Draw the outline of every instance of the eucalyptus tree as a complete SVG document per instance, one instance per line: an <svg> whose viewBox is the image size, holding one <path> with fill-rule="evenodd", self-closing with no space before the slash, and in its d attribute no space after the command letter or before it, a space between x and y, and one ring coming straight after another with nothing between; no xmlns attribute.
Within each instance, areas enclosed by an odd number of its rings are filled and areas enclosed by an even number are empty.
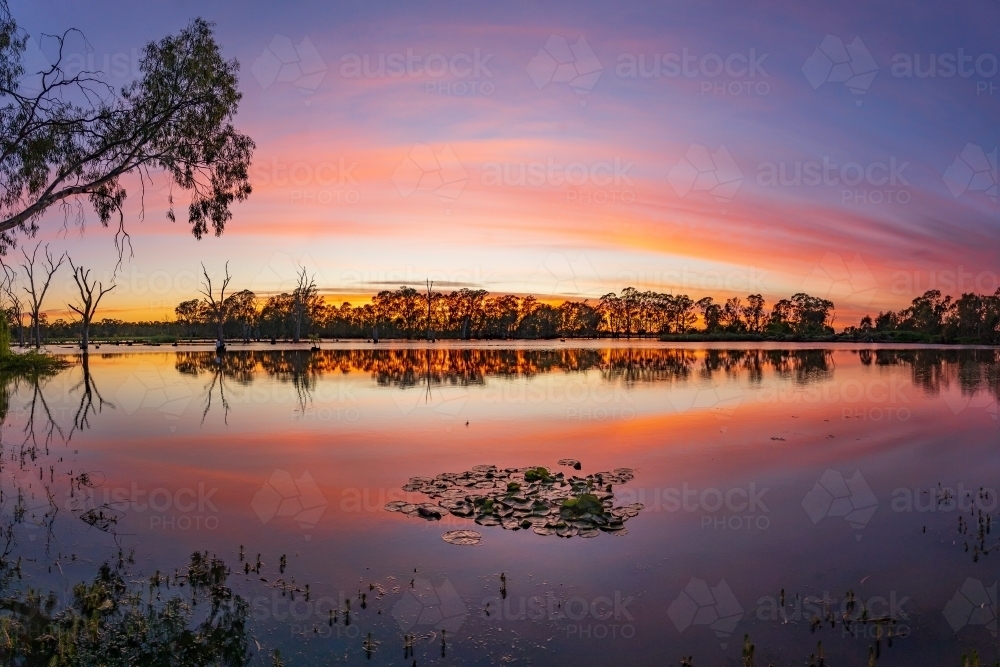
<svg viewBox="0 0 1000 667"><path fill-rule="evenodd" d="M252 192L247 173L255 143L231 125L241 98L238 88L238 61L224 59L209 23L197 17L178 33L146 45L139 60L139 78L116 90L97 72L83 71L72 75L63 68L64 42L70 31L55 37L54 62L31 72L25 54L29 38L12 17L6 0L0 0L0 254L16 245L19 236L34 236L45 213L56 205L65 221L84 227L83 204L87 200L104 227L116 219L119 260L128 239L123 208L127 198L125 177L138 176L143 190L154 173L162 172L172 186L191 196L186 215L193 235L199 239L211 229L218 236L231 218L230 204L243 200ZM172 194L167 219L176 220Z"/></svg>

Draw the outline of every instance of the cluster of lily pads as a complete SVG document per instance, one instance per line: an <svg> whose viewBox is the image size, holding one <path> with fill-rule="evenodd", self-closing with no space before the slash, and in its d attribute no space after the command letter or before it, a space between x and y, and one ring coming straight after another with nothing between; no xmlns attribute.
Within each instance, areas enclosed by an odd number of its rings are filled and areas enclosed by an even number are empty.
<svg viewBox="0 0 1000 667"><path fill-rule="evenodd" d="M415 476L403 487L403 491L423 493L435 502L413 503L394 501L386 504L385 509L428 520L439 520L447 513L462 518L474 519L477 524L485 526L499 526L509 530L529 529L539 535L594 537L603 532L618 536L628 534L624 523L644 508L640 502L615 507L613 485L629 482L634 476L634 469L623 468L580 476L551 471L545 467L511 468L500 469L492 465L479 465L463 473L442 473L433 478ZM563 464L578 469L579 462L566 460Z"/></svg>

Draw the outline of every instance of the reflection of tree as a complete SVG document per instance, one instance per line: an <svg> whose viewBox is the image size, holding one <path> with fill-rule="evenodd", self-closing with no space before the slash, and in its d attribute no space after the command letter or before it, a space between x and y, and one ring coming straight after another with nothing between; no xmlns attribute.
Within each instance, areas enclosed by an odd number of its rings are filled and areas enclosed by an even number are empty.
<svg viewBox="0 0 1000 667"><path fill-rule="evenodd" d="M375 348L311 351L301 350L256 350L227 354L220 358L210 352L180 352L174 365L179 372L195 376L205 372L246 385L262 374L295 387L301 408L309 402L318 379L330 374L368 373L379 386L402 387L452 385L466 386L486 383L488 377L510 378L534 376L554 372L573 373L597 370L604 380L629 384L687 382L696 376L709 381L720 373L733 379L744 377L751 383L760 383L767 371L801 385L831 380L835 371L833 352L825 349L762 349L594 348L563 349L422 347L418 348ZM915 383L934 393L954 381L968 393L987 387L999 396L998 351L986 349L910 349L906 350L863 350L858 353L862 364L911 366Z"/></svg>
<svg viewBox="0 0 1000 667"><path fill-rule="evenodd" d="M878 366L905 366L911 369L913 383L934 396L956 383L963 394L972 394L984 390L989 392L1000 401L1000 352L994 349L968 348L942 349L938 348L882 349L874 351L874 363Z"/></svg>
<svg viewBox="0 0 1000 667"><path fill-rule="evenodd" d="M95 415L101 412L106 404L114 409L114 404L104 400L91 376L89 365L89 355L83 354L82 359L83 379L70 390L75 391L82 387L82 391L79 406L74 415L73 426L67 439L71 439L76 430L84 430L90 427L89 418L91 414ZM95 395L97 399L97 404L93 403Z"/></svg>
<svg viewBox="0 0 1000 667"><path fill-rule="evenodd" d="M49 378L36 374L26 378L30 384L32 393L27 406L27 418L24 430L25 436L21 454L22 460L27 452L26 447L30 441L32 451L37 450L36 417L40 416L44 421L42 427L44 434L44 443L47 450L55 434L64 435L61 427L53 417L43 389ZM14 379L15 389L19 382L25 378L19 377Z"/></svg>
<svg viewBox="0 0 1000 667"><path fill-rule="evenodd" d="M219 397L223 410L224 423L228 425L228 418L230 407L225 392L225 376L221 369L221 364L219 364L217 372L213 376L207 391L205 405L202 416L201 423L204 424L205 419L210 411L212 403L212 398L216 388L218 386Z"/></svg>
<svg viewBox="0 0 1000 667"><path fill-rule="evenodd" d="M67 497L80 499L81 506L68 515L110 534L118 551L113 563L104 563L91 581L77 582L66 605L52 592L21 586L22 568L33 562L19 555L20 526L29 522L46 530L46 554L50 554L58 511L56 486L67 477L55 473L50 459L35 444L35 429L44 430L46 444L56 435L63 435L46 398L49 375L0 375L0 426L7 419L12 397L24 392L27 424L19 458L16 451L2 457L15 462L2 468L13 483L13 504L4 506L0 521L0 612L1 621L0 664L29 666L156 665L242 666L249 663L249 605L228 587L229 568L219 559L195 552L187 566L166 577L159 574L137 580L130 568L133 562L114 531L115 510L105 505L87 507L85 489L101 485L92 473L83 472L70 476ZM70 391L82 390L70 435L91 425L87 421L105 405L84 356L84 378ZM57 554L48 571L61 570L66 554ZM33 507L26 479L39 495Z"/></svg>

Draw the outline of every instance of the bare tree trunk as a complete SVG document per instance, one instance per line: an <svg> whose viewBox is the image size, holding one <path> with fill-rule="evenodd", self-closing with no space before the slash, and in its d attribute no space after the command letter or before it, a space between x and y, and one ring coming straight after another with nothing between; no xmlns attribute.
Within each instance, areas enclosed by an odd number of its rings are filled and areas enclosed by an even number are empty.
<svg viewBox="0 0 1000 667"><path fill-rule="evenodd" d="M431 341L431 310L432 294L433 282L428 279L427 282L427 319L426 326L427 340Z"/></svg>
<svg viewBox="0 0 1000 667"><path fill-rule="evenodd" d="M73 270L73 276L79 291L80 305L68 304L71 309L81 316L81 348L85 361L89 351L89 330L92 320L101 300L105 294L115 289L115 284L105 290L100 282L90 283L89 278L90 271L81 266L76 266L70 257L70 265Z"/></svg>

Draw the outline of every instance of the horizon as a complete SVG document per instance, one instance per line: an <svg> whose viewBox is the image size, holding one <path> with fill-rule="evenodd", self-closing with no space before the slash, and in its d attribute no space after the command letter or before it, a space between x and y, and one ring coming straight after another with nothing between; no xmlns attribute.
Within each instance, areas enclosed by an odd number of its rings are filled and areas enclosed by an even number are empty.
<svg viewBox="0 0 1000 667"><path fill-rule="evenodd" d="M506 9L444 5L431 9L397 4L378 32L365 28L379 10L354 4L333 15L316 4L237 11L235 5L176 4L139 11L126 3L104 2L103 20L82 7L15 1L10 11L35 42L33 57L49 59L47 35L78 27L87 39L69 42L70 65L102 70L115 87L135 79L142 45L181 28L197 14L213 21L225 57L239 59L242 102L234 124L258 142L250 172L254 193L234 210L224 235L195 241L185 228L165 221L166 191L155 181L140 202L138 180L128 181L125 220L134 250L98 315L133 321L159 318L196 293L201 261L214 274L229 260L235 283L261 294L279 292L300 264L335 293L361 300L385 288L431 280L501 293L531 293L553 300L595 298L626 287L713 297L760 292L770 303L802 290L838 304L838 322L855 322L864 314L904 307L929 288L952 294L995 292L1000 244L996 198L996 58L987 20L973 21L947 8L905 8L937 30L879 31L904 5L853 3L848 7L789 8L773 22L752 7L659 7L637 13L596 4ZM110 280L117 258L112 233L88 214L84 233L55 209L44 216L37 238ZM45 308L55 318L71 298L68 272L57 276ZM851 45L856 76L845 85L829 69L843 45Z"/></svg>

